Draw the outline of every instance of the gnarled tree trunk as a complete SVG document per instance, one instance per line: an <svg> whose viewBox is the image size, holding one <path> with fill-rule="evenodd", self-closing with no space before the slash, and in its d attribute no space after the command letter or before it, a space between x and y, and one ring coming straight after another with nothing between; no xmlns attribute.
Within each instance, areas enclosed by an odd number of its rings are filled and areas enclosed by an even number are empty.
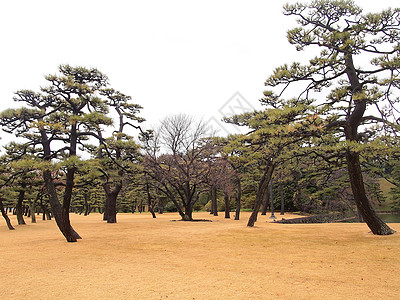
<svg viewBox="0 0 400 300"><path fill-rule="evenodd" d="M358 153L347 149L346 156L347 167L352 191L359 212L366 223L373 233L379 235L387 235L395 233L376 213L366 195L360 162ZM362 121L367 105L367 99L354 99L355 105L353 110L347 119L344 129L346 140L359 142L358 129ZM346 72L351 86L353 96L357 95L362 92L362 87L355 69L352 54L349 50L345 55Z"/></svg>
<svg viewBox="0 0 400 300"><path fill-rule="evenodd" d="M24 211L23 205L23 201L25 197L25 192L26 184L27 183L23 182L21 184L21 190L19 191L17 203L16 208L16 213L18 224L19 225L24 225L26 224L23 217Z"/></svg>
<svg viewBox="0 0 400 300"><path fill-rule="evenodd" d="M119 183L115 185L113 189L111 189L110 185L107 183L103 185L106 197L106 204L104 214L107 221L107 223L116 223L117 221L116 214L117 216L117 208L116 210L117 203L117 199L118 195L122 188L122 183Z"/></svg>
<svg viewBox="0 0 400 300"><path fill-rule="evenodd" d="M184 214L182 218L183 221L193 221L193 204L190 203L184 206L185 208Z"/></svg>
<svg viewBox="0 0 400 300"><path fill-rule="evenodd" d="M358 153L349 151L346 155L347 165L350 182L353 194L357 207L358 211L371 230L373 234L380 235L389 235L394 233L395 231L390 228L376 213L366 195L361 168L360 166L359 157Z"/></svg>
<svg viewBox="0 0 400 300"><path fill-rule="evenodd" d="M68 242L75 242L81 238L77 232L73 229L70 223L69 214L69 209L66 207L67 203L61 207L57 194L51 174L51 170L46 170L43 172L43 176L45 184L49 199L50 207L51 205L53 215L60 230Z"/></svg>
<svg viewBox="0 0 400 300"><path fill-rule="evenodd" d="M1 198L0 200L0 207L1 213L6 222L7 226L8 226L9 230L13 230L15 229L12 225L8 216L4 208L3 203Z"/></svg>
<svg viewBox="0 0 400 300"><path fill-rule="evenodd" d="M275 165L273 164L268 163L268 164L264 173L259 183L256 198L253 209L252 213L247 224L248 227L253 227L255 223L257 220L257 216L262 203L263 197L266 192L267 194L267 189L271 180L273 172Z"/></svg>

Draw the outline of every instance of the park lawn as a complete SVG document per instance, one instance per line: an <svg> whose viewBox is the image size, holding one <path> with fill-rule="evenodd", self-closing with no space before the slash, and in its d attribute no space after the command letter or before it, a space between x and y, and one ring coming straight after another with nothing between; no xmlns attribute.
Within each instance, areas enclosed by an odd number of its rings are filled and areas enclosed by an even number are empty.
<svg viewBox="0 0 400 300"><path fill-rule="evenodd" d="M176 222L170 221L179 219L177 214L164 214L153 220L150 214L118 214L118 224L107 224L101 221L101 215L93 213L89 216L71 215L72 223L83 239L75 243L66 243L53 221L39 221L35 224L16 226L16 231L8 231L4 222L0 223L0 257L1 267L0 298L5 299L398 299L400 292L400 235L373 236L365 224L354 223L338 224L311 224L289 225L271 223L269 216L260 216L255 228L246 228L246 222L250 213L244 212L240 221L224 219L222 212L218 218L203 212L194 214L195 218L212 220L214 222ZM400 224L389 224L394 229L400 231ZM14 216L11 221L16 224Z"/></svg>

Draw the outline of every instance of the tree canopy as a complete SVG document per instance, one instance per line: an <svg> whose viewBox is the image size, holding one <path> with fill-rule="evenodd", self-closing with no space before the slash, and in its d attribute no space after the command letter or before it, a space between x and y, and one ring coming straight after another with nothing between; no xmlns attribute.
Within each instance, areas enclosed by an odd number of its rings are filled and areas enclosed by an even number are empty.
<svg viewBox="0 0 400 300"><path fill-rule="evenodd" d="M348 172L353 193L358 209L374 234L389 234L393 232L376 214L366 196L359 157L373 146L368 140L379 130L380 134L395 135L399 128L399 112L396 107L399 102L398 92L400 79L400 9L388 9L378 13L363 14L361 8L355 5L353 1L333 1L319 0L306 4L298 3L284 6L284 14L296 17L300 26L288 31L288 40L299 52L309 48L320 48L320 53L306 64L296 62L276 68L265 84L272 89L265 92L264 102L273 106L289 91L292 86L301 91L296 99L311 99L319 106L319 114L325 121L324 127L327 131L340 129L341 142L337 147L345 153Z"/></svg>

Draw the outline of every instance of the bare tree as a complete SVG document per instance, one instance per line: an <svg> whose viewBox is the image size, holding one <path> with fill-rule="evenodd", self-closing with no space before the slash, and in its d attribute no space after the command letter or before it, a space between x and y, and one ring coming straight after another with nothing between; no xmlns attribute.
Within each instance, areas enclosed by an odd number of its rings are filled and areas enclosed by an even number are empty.
<svg viewBox="0 0 400 300"><path fill-rule="evenodd" d="M146 173L158 183L158 189L168 197L175 205L183 221L193 221L192 217L193 207L197 199L196 194L205 182L209 169L206 162L209 158L209 150L212 146L205 138L209 132L207 125L201 121L195 121L192 117L182 114L167 117L162 121L160 126L151 136L144 139L146 152L145 165Z"/></svg>

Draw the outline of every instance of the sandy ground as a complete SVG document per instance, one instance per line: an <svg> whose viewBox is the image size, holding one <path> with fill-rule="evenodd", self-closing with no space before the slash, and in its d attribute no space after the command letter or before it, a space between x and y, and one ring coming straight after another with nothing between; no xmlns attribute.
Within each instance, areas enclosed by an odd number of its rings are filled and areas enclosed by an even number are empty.
<svg viewBox="0 0 400 300"><path fill-rule="evenodd" d="M16 231L8 231L2 218L0 222L0 299L400 299L400 234L385 237L373 236L364 224L310 224L292 225L274 224L265 216L260 217L254 228L246 228L246 222L249 214L244 212L240 221L211 216L207 213L196 213L194 217L210 219L214 222L171 222L179 217L175 214L164 214L153 220L149 214L118 214L118 224L107 224L101 221L101 215L93 214L87 217L76 215L71 216L74 227L84 238L76 243L66 243L53 221L41 221L23 226L16 226ZM391 224L392 228L400 232L400 224ZM13 216L12 223L17 224Z"/></svg>

